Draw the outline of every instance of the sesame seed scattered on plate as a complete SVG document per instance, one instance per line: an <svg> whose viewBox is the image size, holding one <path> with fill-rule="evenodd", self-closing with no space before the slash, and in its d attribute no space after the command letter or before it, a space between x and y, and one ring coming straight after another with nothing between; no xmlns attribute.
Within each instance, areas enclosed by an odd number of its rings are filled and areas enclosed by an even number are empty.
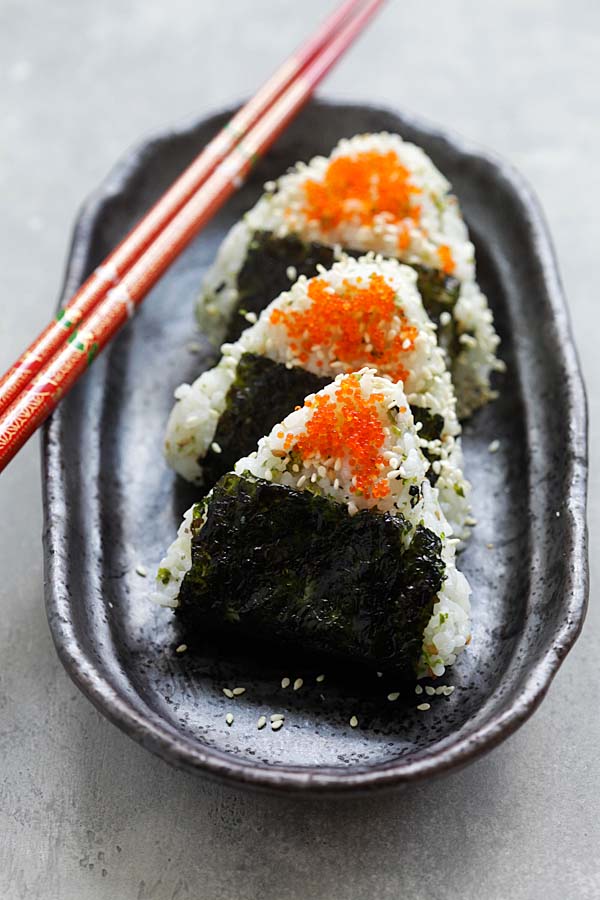
<svg viewBox="0 0 600 900"><path fill-rule="evenodd" d="M284 677L281 682L281 687L284 689L290 686L291 681L289 677Z"/></svg>
<svg viewBox="0 0 600 900"><path fill-rule="evenodd" d="M496 453L498 450L500 446L500 441L496 439L490 443L488 447L488 451L491 453Z"/></svg>
<svg viewBox="0 0 600 900"><path fill-rule="evenodd" d="M358 720L357 718L354 714L350 719L349 723L352 728L356 728L358 725Z"/></svg>
<svg viewBox="0 0 600 900"><path fill-rule="evenodd" d="M226 716L226 722L228 726L232 725L234 721L234 716L230 713L229 712Z"/></svg>
<svg viewBox="0 0 600 900"><path fill-rule="evenodd" d="M270 716L270 720L272 723L278 721L283 721L285 718L284 714L280 713L275 713Z"/></svg>
<svg viewBox="0 0 600 900"><path fill-rule="evenodd" d="M225 696L230 699L233 699L234 695L232 690L228 688L222 688L222 691Z"/></svg>
<svg viewBox="0 0 600 900"><path fill-rule="evenodd" d="M303 685L303 683L304 683L302 678L297 678L294 682L293 686L293 690L296 691L300 689Z"/></svg>
<svg viewBox="0 0 600 900"><path fill-rule="evenodd" d="M415 688L415 694L419 695L423 693L423 687L420 685L416 685Z"/></svg>
<svg viewBox="0 0 600 900"><path fill-rule="evenodd" d="M428 684L425 688L425 692L428 696L432 696L435 695L435 688L429 685Z"/></svg>
<svg viewBox="0 0 600 900"><path fill-rule="evenodd" d="M183 653L188 649L187 644L183 643L176 648L175 652L179 654Z"/></svg>
<svg viewBox="0 0 600 900"><path fill-rule="evenodd" d="M267 720L265 716L263 715L264 716L260 716L257 723L257 727L259 730L264 728L267 724Z"/></svg>
<svg viewBox="0 0 600 900"><path fill-rule="evenodd" d="M321 674L316 677L316 681L317 683L321 683L324 682L325 678L325 674Z"/></svg>
<svg viewBox="0 0 600 900"><path fill-rule="evenodd" d="M430 709L431 707L429 703L422 703L417 706L418 711L426 711Z"/></svg>
<svg viewBox="0 0 600 900"><path fill-rule="evenodd" d="M392 701L392 702L396 701L399 697L400 696L400 692L396 691L388 694L387 697L388 701Z"/></svg>
<svg viewBox="0 0 600 900"><path fill-rule="evenodd" d="M279 719L271 723L271 725L272 731L276 731L280 729L282 727L284 723L283 719Z"/></svg>
<svg viewBox="0 0 600 900"><path fill-rule="evenodd" d="M247 688L241 687L237 687L233 689L232 693L234 697L240 696L245 693L246 689Z"/></svg>

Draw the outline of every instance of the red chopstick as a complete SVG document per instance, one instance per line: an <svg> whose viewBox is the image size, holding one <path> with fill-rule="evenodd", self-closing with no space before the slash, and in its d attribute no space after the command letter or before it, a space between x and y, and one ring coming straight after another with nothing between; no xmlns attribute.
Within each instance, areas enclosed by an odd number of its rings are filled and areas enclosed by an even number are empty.
<svg viewBox="0 0 600 900"><path fill-rule="evenodd" d="M37 374L0 418L0 472L54 409L59 401L123 325L163 273L215 212L240 185L255 161L273 142L309 98L322 79L358 36L385 0L368 0L354 17L340 28L325 44L320 44L315 55L241 140L229 152L188 200L145 248L137 260L91 311L80 329L75 329L50 360L42 363ZM66 314L70 317L72 306L68 305Z"/></svg>
<svg viewBox="0 0 600 900"><path fill-rule="evenodd" d="M365 0L345 0L318 29L314 35L289 58L215 137L109 256L82 285L68 303L0 380L0 414L4 412L45 364L60 348L85 318L138 259L156 237L203 183L216 166L239 141L281 93L332 38L342 25Z"/></svg>

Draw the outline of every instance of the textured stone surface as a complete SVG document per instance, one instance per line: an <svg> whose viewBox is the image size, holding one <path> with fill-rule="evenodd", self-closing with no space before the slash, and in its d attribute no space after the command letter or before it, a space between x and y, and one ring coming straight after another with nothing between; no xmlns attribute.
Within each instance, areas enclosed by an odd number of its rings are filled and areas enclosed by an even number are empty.
<svg viewBox="0 0 600 900"><path fill-rule="evenodd" d="M598 694L600 686L594 641L600 622L595 600L595 527L599 517L595 422L600 374L592 305L597 303L590 263L595 260L600 183L595 163L600 137L597 82L600 53L600 8L585 0L506 0L494 6L466 2L425 4L393 2L327 84L329 96L404 106L491 147L517 165L539 193L554 235L589 390L592 425L590 504L592 580L591 607L583 635L532 721L493 754L445 780L366 800L302 802L239 793L175 772L142 750L98 715L67 679L53 651L42 606L41 527L38 451L35 440L0 478L1 629L0 680L0 894L8 898L201 898L207 900L314 898L441 898L594 898L600 895L599 829L600 789ZM2 289L0 368L5 368L28 337L46 322L58 291L70 224L78 205L127 146L154 129L224 104L253 88L323 11L319 0L307 0L300 6L253 0L252 22L238 23L251 4L171 1L21 3L5 0L0 7L0 282Z"/></svg>

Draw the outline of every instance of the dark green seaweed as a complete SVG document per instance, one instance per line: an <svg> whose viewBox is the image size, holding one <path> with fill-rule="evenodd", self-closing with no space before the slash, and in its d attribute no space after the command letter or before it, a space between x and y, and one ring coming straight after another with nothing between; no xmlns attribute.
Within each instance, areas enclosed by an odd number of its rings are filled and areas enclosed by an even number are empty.
<svg viewBox="0 0 600 900"><path fill-rule="evenodd" d="M403 538L411 529L404 517L361 510L352 518L344 505L306 491L302 492L248 476L239 477L230 472L219 481L212 493L197 508L192 528L192 565L182 584L178 613L188 629L243 634L244 638L265 640L291 646L309 653L324 653L344 661L393 670L399 675L412 675L420 653L422 635L444 576L440 540L434 533L419 525L407 550L403 546Z"/></svg>
<svg viewBox="0 0 600 900"><path fill-rule="evenodd" d="M444 418L442 415L433 413L427 408L411 404L411 411L416 424L420 423L422 427L419 432L420 437L430 442L440 439L444 428ZM427 460L431 463L440 458L441 454L430 447L422 447L422 451ZM434 486L440 476L430 467L427 473L427 477L431 485ZM397 407L393 407L394 412L398 412Z"/></svg>
<svg viewBox="0 0 600 900"><path fill-rule="evenodd" d="M202 462L205 487L210 487L225 473L232 470L238 459L254 450L260 438L270 432L274 425L281 421L298 405L302 405L306 396L317 392L330 382L332 378L322 378L300 367L288 368L265 357L244 353L238 363L236 377L227 394L225 409L219 420L214 439L222 451L218 454L211 448Z"/></svg>
<svg viewBox="0 0 600 900"><path fill-rule="evenodd" d="M428 441L440 440L444 426L444 418L442 415L433 413L427 408L415 405L411 405L411 409L415 423L420 423L422 427L419 432L419 436Z"/></svg>
<svg viewBox="0 0 600 900"><path fill-rule="evenodd" d="M314 242L304 242L296 234L278 238L268 231L256 231L252 237L244 263L238 275L237 286L239 297L238 307L230 322L227 337L228 341L236 340L248 325L243 316L248 312L259 313L283 291L289 289L291 282L287 273L288 267L293 266L299 277L302 273L308 277L316 276L318 263L329 269L335 260L333 248ZM448 351L453 359L460 349L455 333L453 317L445 326L440 323L440 314L445 311L452 313L458 298L460 285L457 279L440 271L413 264L417 277L417 284L427 313L438 327L438 340L441 346ZM356 257L363 255L362 251L346 249L347 254Z"/></svg>

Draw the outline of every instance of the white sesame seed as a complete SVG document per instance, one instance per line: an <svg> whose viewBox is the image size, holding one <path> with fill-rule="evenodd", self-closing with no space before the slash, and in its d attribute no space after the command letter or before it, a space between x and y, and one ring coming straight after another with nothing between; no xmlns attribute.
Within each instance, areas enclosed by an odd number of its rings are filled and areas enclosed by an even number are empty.
<svg viewBox="0 0 600 900"><path fill-rule="evenodd" d="M226 722L228 726L232 725L234 721L234 716L230 713L229 712L226 716Z"/></svg>
<svg viewBox="0 0 600 900"><path fill-rule="evenodd" d="M494 549L494 544L492 543L487 543L486 545L487 549Z"/></svg>
<svg viewBox="0 0 600 900"><path fill-rule="evenodd" d="M222 448L220 446L217 442L212 442L211 447L212 451L217 454L219 454L222 452Z"/></svg>
<svg viewBox="0 0 600 900"><path fill-rule="evenodd" d="M302 678L298 678L294 681L293 685L293 689L294 691L298 690L302 687L304 682Z"/></svg>
<svg viewBox="0 0 600 900"><path fill-rule="evenodd" d="M387 697L388 701L394 702L395 701L399 698L400 694L401 693L396 691L388 694Z"/></svg>
<svg viewBox="0 0 600 900"><path fill-rule="evenodd" d="M317 474L315 473L314 472L311 476L310 480L312 484L316 483L317 479Z"/></svg>
<svg viewBox="0 0 600 900"><path fill-rule="evenodd" d="M556 517L560 517L561 513L560 515L560 511L556 511Z"/></svg>
<svg viewBox="0 0 600 900"><path fill-rule="evenodd" d="M187 644L183 643L176 648L175 652L179 654L183 653L188 649Z"/></svg>
<svg viewBox="0 0 600 900"><path fill-rule="evenodd" d="M350 718L349 723L352 728L356 728L358 725L358 721L357 717L354 715Z"/></svg>
<svg viewBox="0 0 600 900"><path fill-rule="evenodd" d="M326 476L327 472L326 468L324 466L320 465L317 470L318 475L322 478Z"/></svg>
<svg viewBox="0 0 600 900"><path fill-rule="evenodd" d="M142 565L138 565L135 570L138 575L142 577L146 577L148 573L147 568Z"/></svg>
<svg viewBox="0 0 600 900"><path fill-rule="evenodd" d="M237 687L232 690L233 696L240 696L245 693L246 689L245 687Z"/></svg>
<svg viewBox="0 0 600 900"><path fill-rule="evenodd" d="M285 718L284 714L280 713L275 713L270 716L270 719L271 723L278 721L283 721Z"/></svg>
<svg viewBox="0 0 600 900"><path fill-rule="evenodd" d="M306 482L307 478L306 475L302 475L298 480L297 483L297 489L301 489Z"/></svg>
<svg viewBox="0 0 600 900"><path fill-rule="evenodd" d="M379 678L383 677L383 672L381 672L377 671L376 674Z"/></svg>
<svg viewBox="0 0 600 900"><path fill-rule="evenodd" d="M223 688L222 691L224 695L230 699L234 699L233 698L234 695L232 690L228 688Z"/></svg>
<svg viewBox="0 0 600 900"><path fill-rule="evenodd" d="M321 683L324 682L325 678L325 674L321 674L316 677L316 681L317 683Z"/></svg>
<svg viewBox="0 0 600 900"><path fill-rule="evenodd" d="M244 317L246 321L250 322L248 323L255 324L257 321L257 315L255 312L251 311L246 313Z"/></svg>
<svg viewBox="0 0 600 900"><path fill-rule="evenodd" d="M428 696L432 696L435 695L435 688L429 685L428 684L425 688L425 692Z"/></svg>
<svg viewBox="0 0 600 900"><path fill-rule="evenodd" d="M417 706L418 711L426 711L430 709L431 707L429 703L422 703Z"/></svg>
<svg viewBox="0 0 600 900"><path fill-rule="evenodd" d="M296 267L292 266L288 266L286 270L286 274L289 280L292 281L296 280L297 276L297 271Z"/></svg>
<svg viewBox="0 0 600 900"><path fill-rule="evenodd" d="M265 716L264 715L259 717L257 724L257 729L261 730L262 729L266 726L267 722L267 720Z"/></svg>
<svg viewBox="0 0 600 900"><path fill-rule="evenodd" d="M291 681L289 677L284 677L281 682L281 687L284 689L288 687L290 685Z"/></svg>
<svg viewBox="0 0 600 900"><path fill-rule="evenodd" d="M488 447L488 451L491 453L496 453L498 450L500 446L500 442L497 438L490 443Z"/></svg>
<svg viewBox="0 0 600 900"><path fill-rule="evenodd" d="M273 731L277 731L278 730L282 727L284 723L283 720L280 719L273 722L272 721L271 727Z"/></svg>
<svg viewBox="0 0 600 900"><path fill-rule="evenodd" d="M419 695L423 693L423 687L420 685L416 685L415 688L415 694Z"/></svg>

